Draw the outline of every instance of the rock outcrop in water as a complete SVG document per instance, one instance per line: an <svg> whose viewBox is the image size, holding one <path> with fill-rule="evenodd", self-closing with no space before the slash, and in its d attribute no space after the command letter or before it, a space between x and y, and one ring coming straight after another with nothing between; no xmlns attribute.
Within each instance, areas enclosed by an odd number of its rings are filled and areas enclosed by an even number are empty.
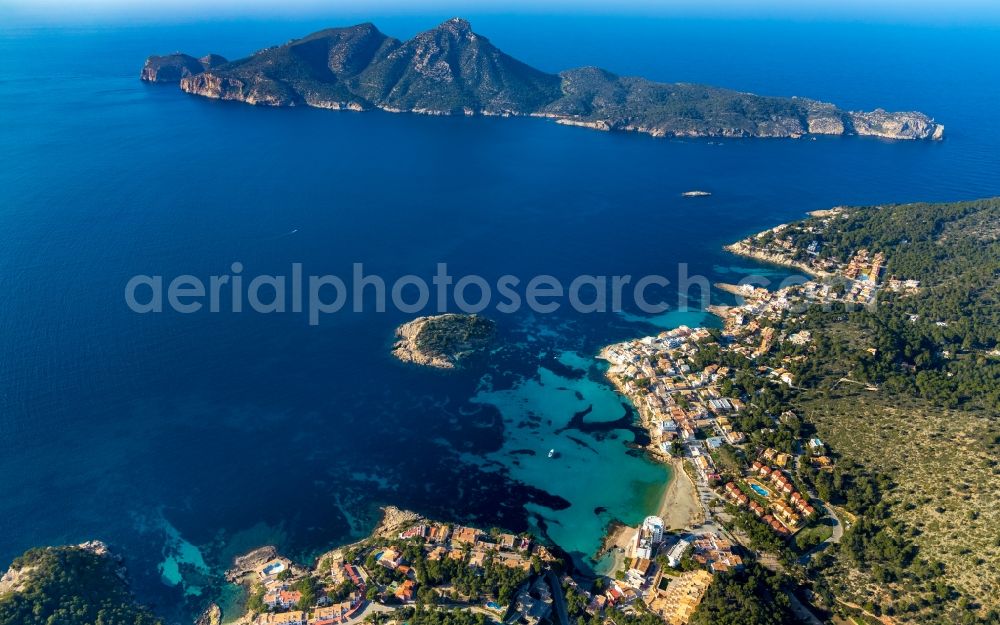
<svg viewBox="0 0 1000 625"><path fill-rule="evenodd" d="M798 137L809 134L870 135L895 139L942 139L944 127L920 112L849 112L827 103L801 98L770 97L690 83L660 83L636 77L623 77L592 67L568 70L557 75L537 70L505 54L462 19L454 18L405 42L385 35L370 23L324 30L222 65L179 54L148 59L141 78L161 82L178 82L184 91L210 98L273 106L309 106L339 110L381 110L443 115L530 115L556 119L559 123L598 129L642 132L659 137Z"/></svg>
<svg viewBox="0 0 1000 625"><path fill-rule="evenodd" d="M482 354L492 341L495 333L495 323L487 318L476 315L450 314L420 317L398 327L396 333L397 340L393 348L393 354L402 361L442 369L452 369L460 367L476 355Z"/></svg>

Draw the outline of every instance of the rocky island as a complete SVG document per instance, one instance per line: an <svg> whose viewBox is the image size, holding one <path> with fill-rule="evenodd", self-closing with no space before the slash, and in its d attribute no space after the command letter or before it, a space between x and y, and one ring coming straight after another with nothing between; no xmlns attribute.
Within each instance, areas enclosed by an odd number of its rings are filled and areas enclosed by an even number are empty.
<svg viewBox="0 0 1000 625"><path fill-rule="evenodd" d="M383 34L371 23L323 30L229 63L214 54L199 59L183 54L149 57L139 77L150 82L177 82L183 91L209 98L272 106L308 106L338 110L406 112L440 115L536 116L555 119L558 123L595 129L642 132L657 137L798 137L806 135L867 135L893 139L943 139L944 126L920 112L846 111L828 103L797 97L770 97L690 83L660 83L637 77L623 77L595 67L576 68L551 75L510 57L472 29L468 21L456 17L405 42Z"/></svg>
<svg viewBox="0 0 1000 625"><path fill-rule="evenodd" d="M495 322L479 315L449 314L442 315L420 317L402 325L396 331L397 340L392 350L394 355L402 361L443 369L453 369L463 366L467 360L484 351L490 344L495 333Z"/></svg>

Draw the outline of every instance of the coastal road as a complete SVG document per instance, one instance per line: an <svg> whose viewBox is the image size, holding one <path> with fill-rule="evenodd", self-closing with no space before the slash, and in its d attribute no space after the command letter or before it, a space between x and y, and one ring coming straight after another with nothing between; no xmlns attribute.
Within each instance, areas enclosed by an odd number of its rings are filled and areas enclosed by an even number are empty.
<svg viewBox="0 0 1000 625"><path fill-rule="evenodd" d="M353 617L344 621L339 625L354 625L358 623L362 623L365 617L370 613L390 613L395 611L396 609L376 602L367 602L364 608Z"/></svg>
<svg viewBox="0 0 1000 625"><path fill-rule="evenodd" d="M561 625L569 625L569 619L565 602L564 593L557 577L552 571L547 571L546 576L552 592L553 598L553 603Z"/></svg>
<svg viewBox="0 0 1000 625"><path fill-rule="evenodd" d="M478 605L472 605L461 603L451 603L445 602L435 604L435 607L441 609L452 609L465 611L478 614L482 614L488 617L491 621L495 621L499 620L495 612L486 609Z"/></svg>
<svg viewBox="0 0 1000 625"><path fill-rule="evenodd" d="M711 502L716 498L715 491L711 488L701 472L695 469L695 477L694 481L703 513L704 519L700 526L689 529L691 534L696 535L717 534L733 542L737 542L734 536L715 519L711 509ZM707 453L699 441L688 441L685 445L685 460L693 461L693 455L690 450L694 447L698 447L700 453Z"/></svg>
<svg viewBox="0 0 1000 625"><path fill-rule="evenodd" d="M496 613L488 610L481 606L462 603L456 603L445 602L438 603L433 606L438 609L446 609L461 610L473 613L486 615L492 622L498 620ZM368 613L392 613L401 606L392 607L370 601L365 608L357 615L353 618L342 623L339 625L351 625L362 622Z"/></svg>
<svg viewBox="0 0 1000 625"><path fill-rule="evenodd" d="M706 520L697 528L692 529L690 533L694 535L701 535L713 533L723 536L735 544L744 544L714 518L711 509L711 502L715 497L715 493L699 470L694 470L696 476L695 483ZM787 592L791 608L800 622L810 625L822 625L822 621L817 618L808 607L804 604L791 592ZM759 553L745 545L742 545L758 555L760 561L766 568L784 573L784 568L776 558ZM832 510L824 503L828 513L835 521L834 536L817 547L825 547L825 542L832 541L839 542L843 532L842 525ZM690 452L691 448L695 446L702 447L698 441L689 441L685 446L686 455L690 458L694 456ZM706 454L703 446L699 451Z"/></svg>

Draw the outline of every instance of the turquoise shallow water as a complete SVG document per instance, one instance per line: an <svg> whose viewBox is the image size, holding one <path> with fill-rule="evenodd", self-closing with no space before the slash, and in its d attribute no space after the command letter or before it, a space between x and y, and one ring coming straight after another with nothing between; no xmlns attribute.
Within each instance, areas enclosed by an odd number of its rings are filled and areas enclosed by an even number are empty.
<svg viewBox="0 0 1000 625"><path fill-rule="evenodd" d="M598 551L606 524L616 519L633 525L656 509L655 493L662 492L669 478L669 468L623 453L623 443L634 441L633 431L622 428L602 428L598 437L589 436L572 424L575 414L590 428L618 421L631 413L619 395L605 383L594 379L600 372L596 361L573 352L562 352L557 361L573 369L574 377L564 377L541 365L533 377L523 380L510 389L498 390L485 389L476 394L472 401L496 406L502 414L506 432L503 447L482 458L482 462L501 462L512 477L566 499L572 504L564 510L553 510L533 504L526 506L545 525L545 531L559 545L585 564ZM550 450L557 452L554 458L547 457ZM654 493L652 510L650 506L650 493Z"/></svg>
<svg viewBox="0 0 1000 625"><path fill-rule="evenodd" d="M333 315L317 328L295 315L135 315L123 303L124 284L136 273L213 275L240 261L249 273L285 273L294 261L315 273L348 274L353 261L391 280L405 274L432 275L438 262L494 280L501 275L676 275L679 262L711 281L731 281L761 268L721 252L722 244L813 210L843 204L970 198L1000 194L1000 131L992 119L1000 85L1000 39L992 26L945 29L851 24L559 18L520 19L471 15L474 26L505 50L550 71L590 63L659 79L702 80L763 93L814 96L852 108L923 109L948 127L944 143L902 143L852 138L805 141L671 141L566 128L533 119L457 119L265 109L206 101L136 80L145 55L179 49L236 56L343 20L69 28L0 27L0 562L36 545L104 538L127 555L136 590L162 613L177 621L223 591L214 575L237 553L269 542L300 559L367 532L380 504L391 503L443 518L545 532L584 562L608 519L638 520L666 478L665 470L627 452L632 432L612 421L626 412L592 363L602 345L681 324L701 323L705 315L674 310L650 319L631 309L622 314L498 314L500 345L483 369L450 375L401 366L387 354L394 327L411 316L396 312ZM402 37L450 16L410 16L377 22ZM705 188L713 196L687 201L680 193ZM543 455L551 447L563 454L552 463Z"/></svg>

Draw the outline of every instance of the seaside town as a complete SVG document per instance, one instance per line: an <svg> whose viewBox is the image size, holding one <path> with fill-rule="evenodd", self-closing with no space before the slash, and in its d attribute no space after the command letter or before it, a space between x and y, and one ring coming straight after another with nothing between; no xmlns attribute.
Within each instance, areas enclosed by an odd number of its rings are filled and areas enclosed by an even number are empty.
<svg viewBox="0 0 1000 625"><path fill-rule="evenodd" d="M0 625L1000 625L1000 183L999 64L1000 0L906 2L641 0L629 2L368 2L297 0L0 0L2 194L0 331Z"/></svg>
<svg viewBox="0 0 1000 625"><path fill-rule="evenodd" d="M884 277L885 257L859 249L843 264L819 255L820 244L813 240L802 255L796 242L811 233L783 225L727 247L734 253L807 271L816 279L771 291L750 285L715 285L737 297L738 305L710 308L722 321L722 330L683 327L604 348L598 356L611 364L605 375L636 408L642 426L649 432L649 455L674 465L677 480L687 480L702 514L674 528L659 516L648 516L638 528L620 528L625 540L607 542L604 554L614 553L614 569L603 577L583 579L535 537L435 522L391 508L371 538L321 557L311 571L273 553L260 554L229 575L248 589L251 597L243 623L257 625L350 625L361 622L405 621L408 607L463 611L491 622L525 625L570 625L572 619L587 618L618 624L641 615L654 615L668 625L688 624L717 574L741 570L749 559L764 558L753 537L765 532L781 543L795 545L801 563L839 540L854 517L822 500L796 475L803 466L815 471L832 471L835 463L822 440L814 436L767 443L778 429L799 419L791 410L747 421L754 399L739 388L740 375L749 375L765 384L794 386L793 363L803 356L764 358L783 342L802 347L812 341L808 329L786 334L771 323L811 304L869 304L879 288L915 293L919 283ZM767 566L781 570L781 562L771 561Z"/></svg>
<svg viewBox="0 0 1000 625"><path fill-rule="evenodd" d="M526 534L517 535L496 530L486 531L471 527L434 522L412 513L389 507L384 510L384 518L372 536L356 544L332 551L318 558L315 568L303 568L267 547L241 557L226 578L249 589L247 613L239 622L257 625L341 625L378 620L379 616L409 606L435 605L480 614L493 621L507 619L532 625L549 616L553 589L544 573L560 568L561 563L547 548Z"/></svg>
<svg viewBox="0 0 1000 625"><path fill-rule="evenodd" d="M741 567L742 561L731 541L714 534L690 536L666 532L662 518L649 516L640 527L624 570L587 590L565 570L564 562L530 536L429 521L411 512L388 508L384 519L371 538L321 556L313 569L302 568L268 548L244 556L226 576L249 590L248 612L239 622L251 625L345 625L374 621L408 607L435 607L482 615L490 621L524 625L547 623L569 624L568 608L597 617L648 609L672 625L686 623L715 573Z"/></svg>
<svg viewBox="0 0 1000 625"><path fill-rule="evenodd" d="M636 571L647 571L649 559L665 553L668 567L677 567L687 553L703 568L678 575L661 590L662 577L652 585L656 592L643 598L647 606L669 624L685 624L717 572L743 565L739 553L755 553L752 532L769 531L783 542L798 545L803 563L830 543L838 542L853 516L822 501L796 475L804 465L816 471L833 471L834 461L820 438L785 439L781 450L763 443L784 424L801 421L791 410L764 416L765 426L760 428L761 418L746 420L747 403L754 400L737 384L741 373L772 384L795 387L794 364L807 356L800 354L763 358L784 342L803 348L813 339L808 329L789 333L779 330L774 322L789 318L815 304L871 305L880 287L903 293L917 293L919 282L885 277L885 255L863 249L853 252L845 263L820 255L822 244L812 239L802 252L798 243L821 230L809 222L794 226L783 225L726 247L732 253L809 272L815 279L773 290L750 285L716 284L717 288L738 297L738 305L710 307L722 321L722 332L684 326L652 336L605 347L599 356L611 363L607 376L632 402L649 434L651 454L682 459L701 491L707 521L696 530L662 541L659 550L648 548L662 536L654 518L637 529L627 579L638 581ZM815 216L823 224L841 214L835 209ZM743 430L749 421L763 437Z"/></svg>

